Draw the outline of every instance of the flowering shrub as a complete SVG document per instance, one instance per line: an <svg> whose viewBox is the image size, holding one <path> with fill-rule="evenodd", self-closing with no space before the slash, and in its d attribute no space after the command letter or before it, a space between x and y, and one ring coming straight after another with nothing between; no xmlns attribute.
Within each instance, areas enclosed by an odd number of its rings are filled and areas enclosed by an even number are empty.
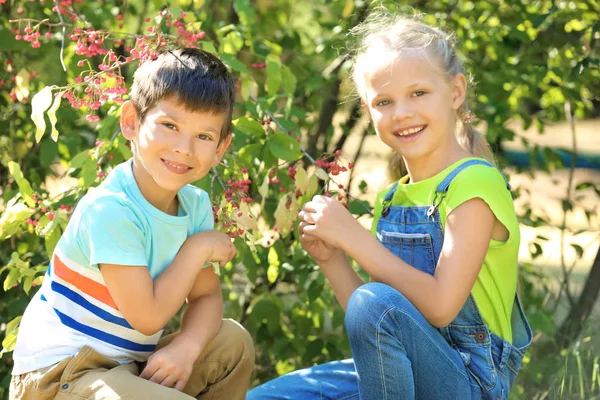
<svg viewBox="0 0 600 400"><path fill-rule="evenodd" d="M8 386L11 358L21 314L47 268L49 258L79 197L100 183L113 167L132 156L128 144L118 131L119 105L127 98L128 86L138 65L173 47L191 46L215 53L229 66L238 80L232 146L221 164L197 184L211 194L217 226L234 238L239 255L220 271L227 315L242 322L254 336L257 349L257 382L299 367L350 356L343 330L343 313L321 274L296 238L296 215L302 204L318 193L339 199L354 215L369 214L370 204L352 197L349 187L367 190L367 183L348 185L361 151L344 147L352 130L363 140L370 132L360 120L360 107L347 80L350 63L345 50L348 30L363 18L371 2L352 0L315 1L173 0L168 7L160 0L0 0L0 281L0 329L3 333L0 367L0 399ZM598 117L598 7L589 2L508 2L499 8L487 1L417 3L431 21L454 30L476 72L479 93L473 105L502 164L501 142L515 136L505 123L511 120L543 130L545 122L565 119L566 103L574 118ZM534 329L550 338L555 332L543 277L529 265L524 268L524 297ZM565 165L557 151L523 141L534 167L551 172ZM519 391L520 398L533 398L533 390L548 387L542 376L553 376L555 372L539 373L527 364L519 379L530 379ZM550 223L547 216L534 212L525 200L520 222L532 226ZM542 254L538 236L529 245L533 258ZM600 190L595 182L580 182L574 190ZM563 202L565 213L580 205L573 196ZM529 198L528 188L515 188L520 201ZM588 219L598 209L586 208ZM397 1L384 1L389 7L397 7ZM167 329L177 329L177 317ZM574 245L579 258L585 250Z"/></svg>

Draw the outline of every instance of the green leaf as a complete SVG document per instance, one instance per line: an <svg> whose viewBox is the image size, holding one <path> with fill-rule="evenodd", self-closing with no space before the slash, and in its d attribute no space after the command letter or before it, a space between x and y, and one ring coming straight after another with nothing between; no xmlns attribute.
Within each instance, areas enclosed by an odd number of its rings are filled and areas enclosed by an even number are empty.
<svg viewBox="0 0 600 400"><path fill-rule="evenodd" d="M280 62L276 56L271 55L267 57L266 68L267 80L266 78L265 88L269 96L275 95L281 86L282 82L282 68Z"/></svg>
<svg viewBox="0 0 600 400"><path fill-rule="evenodd" d="M58 138L59 133L56 128L57 117L56 116L56 112L60 106L63 92L59 92L55 97L51 107L47 112L49 119L51 123L51 138L56 142Z"/></svg>
<svg viewBox="0 0 600 400"><path fill-rule="evenodd" d="M244 101L248 101L249 98L251 93L253 81L248 75L243 74L240 78L241 82L240 93Z"/></svg>
<svg viewBox="0 0 600 400"><path fill-rule="evenodd" d="M295 76L291 71L289 67L285 66L282 67L282 71L283 87L285 92L291 97L293 97L296 88L297 82L297 80Z"/></svg>
<svg viewBox="0 0 600 400"><path fill-rule="evenodd" d="M46 125L44 117L44 113L50 106L52 102L52 92L51 87L47 86L39 92L34 96L31 102L32 106L32 112L31 117L36 127L36 135L35 133L36 142L40 141L45 131Z"/></svg>
<svg viewBox="0 0 600 400"><path fill-rule="evenodd" d="M233 5L236 12L239 18L241 23L249 28L252 28L252 25L255 23L256 15L255 9L254 9L250 0L235 0Z"/></svg>
<svg viewBox="0 0 600 400"><path fill-rule="evenodd" d="M3 288L5 292L12 288L15 283L17 282L20 277L19 269L18 268L15 268L11 269L6 278L3 285Z"/></svg>
<svg viewBox="0 0 600 400"><path fill-rule="evenodd" d="M256 139L261 138L265 136L265 131L262 125L257 121L251 118L245 117L241 117L233 121L233 125L235 129L239 131L248 136L252 137Z"/></svg>
<svg viewBox="0 0 600 400"><path fill-rule="evenodd" d="M16 333L10 333L12 334L7 334L5 338L3 339L2 344L3 349L0 353L0 357L1 357L3 353L9 352L13 351L16 345L17 335Z"/></svg>
<svg viewBox="0 0 600 400"><path fill-rule="evenodd" d="M45 236L45 247L46 253L48 258L51 259L54 250L61 236L61 230L57 227L50 231L50 234Z"/></svg>
<svg viewBox="0 0 600 400"><path fill-rule="evenodd" d="M0 218L0 240L10 237L16 233L19 229L20 224L36 212L35 210L20 202L10 201Z"/></svg>
<svg viewBox="0 0 600 400"><path fill-rule="evenodd" d="M203 50L212 54L216 54L218 53L213 43L208 41L204 41L203 43L202 41L202 50Z"/></svg>
<svg viewBox="0 0 600 400"><path fill-rule="evenodd" d="M84 150L71 159L69 163L69 167L73 169L77 169L82 167L82 166L90 157L89 153L91 152L88 150Z"/></svg>
<svg viewBox="0 0 600 400"><path fill-rule="evenodd" d="M261 151L264 145L260 143L254 143L245 146L241 148L238 152L238 156L241 161L249 166L255 158L259 158Z"/></svg>
<svg viewBox="0 0 600 400"><path fill-rule="evenodd" d="M41 142L40 147L40 164L43 166L49 166L53 163L56 158L58 154L58 145L54 140L46 139Z"/></svg>
<svg viewBox="0 0 600 400"><path fill-rule="evenodd" d="M29 294L29 292L32 286L33 278L32 276L28 276L23 279L23 289L26 294Z"/></svg>
<svg viewBox="0 0 600 400"><path fill-rule="evenodd" d="M293 138L283 133L276 133L267 137L267 143L272 154L277 157L284 160L289 161L295 161L301 158L302 154L300 150L300 144Z"/></svg>
<svg viewBox="0 0 600 400"><path fill-rule="evenodd" d="M80 175L79 184L82 187L86 188L90 186L95 180L97 176L97 161L91 158L89 158L83 165Z"/></svg>
<svg viewBox="0 0 600 400"><path fill-rule="evenodd" d="M351 214L361 215L365 214L370 213L371 209L369 202L362 200L354 200L349 202L348 206L348 210L349 210Z"/></svg>
<svg viewBox="0 0 600 400"><path fill-rule="evenodd" d="M227 65L233 70L239 72L248 74L249 72L246 66L234 56L230 54L224 53L220 53L219 56L223 62Z"/></svg>
<svg viewBox="0 0 600 400"><path fill-rule="evenodd" d="M233 31L228 34L222 41L222 48L224 53L235 55L241 50L244 44L244 41L241 34L237 31Z"/></svg>
<svg viewBox="0 0 600 400"><path fill-rule="evenodd" d="M348 18L351 14L354 8L354 0L346 0L346 3L342 12L342 17L344 18Z"/></svg>
<svg viewBox="0 0 600 400"><path fill-rule="evenodd" d="M6 326L6 330L7 334L11 333L15 333L18 329L19 324L22 318L22 316L19 316L10 321Z"/></svg>
<svg viewBox="0 0 600 400"><path fill-rule="evenodd" d="M22 196L29 206L34 207L36 202L33 199L33 191L29 182L27 179L25 179L21 171L19 164L12 161L10 161L8 165L10 174L12 175L16 182L19 188L21 196Z"/></svg>

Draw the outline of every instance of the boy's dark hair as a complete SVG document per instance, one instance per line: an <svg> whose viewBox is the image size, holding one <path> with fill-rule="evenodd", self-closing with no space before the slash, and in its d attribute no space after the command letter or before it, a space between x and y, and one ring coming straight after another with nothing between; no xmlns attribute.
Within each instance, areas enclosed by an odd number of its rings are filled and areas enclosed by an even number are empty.
<svg viewBox="0 0 600 400"><path fill-rule="evenodd" d="M147 112L162 99L173 96L189 111L211 112L217 114L224 113L227 117L221 132L220 142L231 134L231 125L233 108L235 100L235 81L225 65L213 54L195 48L183 48L164 52L153 61L146 62L136 71L130 95L140 121L144 120Z"/></svg>

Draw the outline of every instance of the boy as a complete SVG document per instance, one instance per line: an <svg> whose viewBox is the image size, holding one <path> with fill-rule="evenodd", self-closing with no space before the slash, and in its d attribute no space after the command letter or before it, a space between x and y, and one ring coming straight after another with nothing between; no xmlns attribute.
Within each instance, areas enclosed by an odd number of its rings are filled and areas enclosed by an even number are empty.
<svg viewBox="0 0 600 400"><path fill-rule="evenodd" d="M222 300L219 281L212 268L202 268L208 260L225 264L235 256L235 248L227 235L213 230L212 208L207 193L189 184L205 176L220 160L231 141L231 119L235 93L233 78L221 61L211 54L195 49L182 49L163 53L155 60L142 65L135 74L130 100L122 105L120 125L124 136L132 142L133 158L117 166L100 186L82 198L55 250L42 286L25 311L15 350L10 395L11 399L214 399L244 399L254 363L254 351L250 335L236 322L222 319ZM180 308L186 299L188 303L180 332L159 340L163 328Z"/></svg>

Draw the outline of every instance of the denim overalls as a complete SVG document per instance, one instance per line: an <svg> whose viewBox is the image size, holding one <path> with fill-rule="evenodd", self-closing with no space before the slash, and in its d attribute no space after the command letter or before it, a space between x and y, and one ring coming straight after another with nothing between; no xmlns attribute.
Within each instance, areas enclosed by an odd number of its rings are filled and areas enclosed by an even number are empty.
<svg viewBox="0 0 600 400"><path fill-rule="evenodd" d="M506 398L519 370L524 353L533 338L517 294L515 294L511 320L513 339L512 344L490 331L484 322L471 293L468 299L455 319L447 326L439 330L448 343L459 352L472 376L481 388L484 399L502 399ZM458 166L437 187L432 206L389 206L398 184L392 188L384 199L382 214L377 227L377 236L383 245L411 266L434 276L437 263L443 244L444 237L438 207L445 196L452 181L463 169L476 164L492 165L480 160L469 160Z"/></svg>

